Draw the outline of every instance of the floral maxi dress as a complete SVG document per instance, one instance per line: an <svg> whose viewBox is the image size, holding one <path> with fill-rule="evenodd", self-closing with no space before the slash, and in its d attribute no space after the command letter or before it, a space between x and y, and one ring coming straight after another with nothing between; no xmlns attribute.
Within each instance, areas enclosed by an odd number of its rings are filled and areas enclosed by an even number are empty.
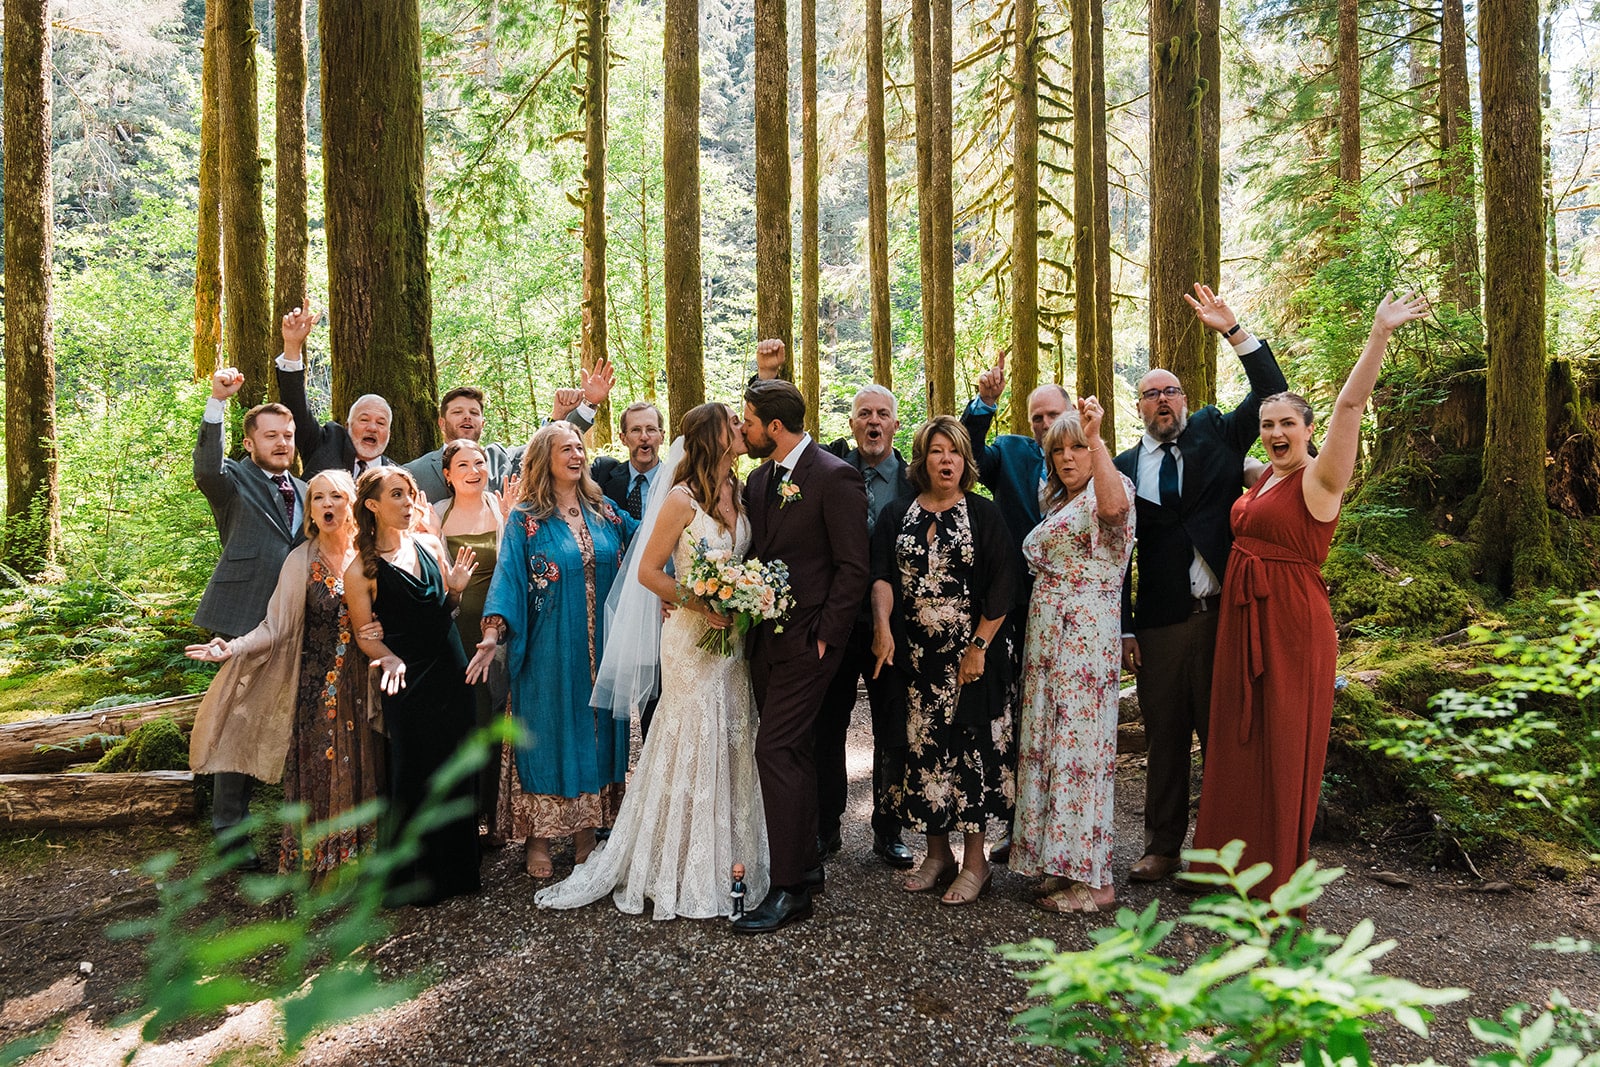
<svg viewBox="0 0 1600 1067"><path fill-rule="evenodd" d="M1047 873L1102 887L1112 882L1113 803L1120 666L1120 595L1134 540L1134 513L1130 507L1124 524L1110 525L1098 520L1093 481L1085 491L1042 520L1024 541L1023 553L1036 578L1026 630L1019 736L1017 793L1011 869L1022 874ZM1133 484L1119 474L1127 499L1133 500Z"/></svg>

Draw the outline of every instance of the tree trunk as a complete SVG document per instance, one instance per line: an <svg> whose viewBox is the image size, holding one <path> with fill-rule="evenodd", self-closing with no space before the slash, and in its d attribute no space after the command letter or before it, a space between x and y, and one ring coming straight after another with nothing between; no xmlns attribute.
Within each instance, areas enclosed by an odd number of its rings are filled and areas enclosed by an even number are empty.
<svg viewBox="0 0 1600 1067"><path fill-rule="evenodd" d="M885 73L882 0L867 0L866 23L868 190L869 224L868 228L873 377L876 383L892 389L893 375L888 232L887 155L884 88Z"/></svg>
<svg viewBox="0 0 1600 1067"><path fill-rule="evenodd" d="M802 149L803 153L802 216L801 318L802 322L801 386L806 405L806 427L814 435L820 434L820 360L819 356L820 334L818 321L820 296L819 199L819 152L817 118L817 73L816 0L801 0L802 105Z"/></svg>
<svg viewBox="0 0 1600 1067"><path fill-rule="evenodd" d="M1340 196L1339 221L1341 231L1351 229L1358 221L1361 174L1361 77L1358 10L1357 0L1338 0L1339 135L1338 184Z"/></svg>
<svg viewBox="0 0 1600 1067"><path fill-rule="evenodd" d="M639 271L640 313L641 329L640 333L641 363L644 380L644 399L657 402L656 375L653 353L653 320L650 233L648 197L649 184L647 180L641 180L639 186L639 236L640 240Z"/></svg>
<svg viewBox="0 0 1600 1067"><path fill-rule="evenodd" d="M306 46L304 28L304 0L275 0L276 148L276 188L274 309L278 322L294 308L303 306L308 300L307 261L308 243L306 157Z"/></svg>
<svg viewBox="0 0 1600 1067"><path fill-rule="evenodd" d="M1202 94L1199 102L1201 146L1200 211L1201 217L1201 267L1199 278L1214 287L1221 287L1220 153L1221 111L1220 107L1221 71L1220 26L1220 0L1199 0L1199 69ZM1218 347L1225 342L1203 329L1201 347L1204 359L1207 390L1202 399L1206 403L1216 403L1216 391Z"/></svg>
<svg viewBox="0 0 1600 1067"><path fill-rule="evenodd" d="M1555 224L1555 202L1550 142L1546 142L1542 148L1545 204L1545 223L1549 273L1559 277L1561 269L1561 263L1558 236ZM1543 13L1541 33L1540 96L1541 107L1547 112L1552 104L1551 79L1551 64L1553 60L1553 26L1556 16L1556 10L1547 10Z"/></svg>
<svg viewBox="0 0 1600 1067"><path fill-rule="evenodd" d="M383 395L395 410L389 452L394 457L416 456L437 447L437 384L431 333L431 299L427 249L428 220L425 196L419 10L415 4L376 4L358 0L323 0L319 15L333 381L333 408L341 418L355 398L368 392Z"/></svg>
<svg viewBox="0 0 1600 1067"><path fill-rule="evenodd" d="M1095 266L1094 280L1098 382L1098 394L1104 410L1101 430L1108 447L1116 447L1115 425L1117 382L1114 359L1112 309L1107 124L1104 58L1104 8L1102 0L1090 0L1090 27L1092 50L1092 71L1090 125L1094 147L1094 158L1091 180L1093 187Z"/></svg>
<svg viewBox="0 0 1600 1067"><path fill-rule="evenodd" d="M1038 382L1038 228L1039 76L1037 52L1038 19L1035 0L1016 0L1016 19L1013 193L1012 280L1011 320L1012 324L1010 413L1012 433L1031 434L1027 398ZM1079 374L1087 351L1092 361L1093 348L1085 349L1081 343L1083 335L1080 327ZM1076 217L1089 221L1088 213ZM1076 278L1093 277L1089 275L1076 274ZM1074 4L1075 12L1082 0Z"/></svg>
<svg viewBox="0 0 1600 1067"><path fill-rule="evenodd" d="M1191 397L1213 396L1214 386L1207 376L1206 331L1183 298L1203 272L1203 220L1195 205L1200 202L1201 172L1199 13L1197 0L1175 0L1150 6L1150 132L1149 136L1150 236L1149 245L1150 323L1150 364L1176 373Z"/></svg>
<svg viewBox="0 0 1600 1067"><path fill-rule="evenodd" d="M172 822L192 818L197 808L193 773L186 771L160 771L139 773L93 773L0 775L0 827L8 831L65 828L86 828Z"/></svg>
<svg viewBox="0 0 1600 1067"><path fill-rule="evenodd" d="M205 6L202 58L200 144L198 165L196 274L193 343L194 376L196 381L206 381L219 368L223 347L222 306L222 245L220 195L219 66L217 25L219 0L208 0Z"/></svg>
<svg viewBox="0 0 1600 1067"><path fill-rule="evenodd" d="M1479 11L1480 76L1483 122L1485 213L1494 223L1486 232L1486 287L1498 295L1486 305L1487 353L1487 410L1483 489L1474 523L1485 579L1505 591L1525 590L1548 582L1555 572L1546 499L1544 319L1545 268L1539 69L1539 0L1482 0Z"/></svg>
<svg viewBox="0 0 1600 1067"><path fill-rule="evenodd" d="M700 80L699 76L698 0L666 0L664 11L664 124L663 129L664 205L663 288L668 399L668 438L683 413L704 402L701 297L699 142Z"/></svg>
<svg viewBox="0 0 1600 1067"><path fill-rule="evenodd" d="M3 558L7 565L26 575L40 574L53 560L59 533L59 499L55 415L56 390L52 319L53 197L51 167L52 92L49 0L4 0L4 327L6 479L7 489Z"/></svg>
<svg viewBox="0 0 1600 1067"><path fill-rule="evenodd" d="M1471 133L1471 106L1463 0L1442 0L1441 33L1439 62L1440 168L1441 186L1449 208L1450 222L1444 258L1443 297L1463 311L1478 311L1481 307L1474 148Z"/></svg>
<svg viewBox="0 0 1600 1067"><path fill-rule="evenodd" d="M921 247L924 364L929 414L953 413L956 408L954 374L952 127L952 51L951 0L912 0L917 113L919 234Z"/></svg>
<svg viewBox="0 0 1600 1067"><path fill-rule="evenodd" d="M584 26L585 81L583 88L585 143L583 214L582 340L581 363L587 370L608 358L606 253L607 249L606 180L609 47L609 0L586 0ZM593 430L594 443L603 447L612 441L609 400L599 408Z"/></svg>
<svg viewBox="0 0 1600 1067"><path fill-rule="evenodd" d="M257 38L251 0L215 0L218 6L218 86L224 297L224 334L227 362L244 373L244 384L236 398L246 408L266 399L277 347L272 327L267 259L267 235L263 206L263 162L260 156L255 45Z"/></svg>
<svg viewBox="0 0 1600 1067"><path fill-rule="evenodd" d="M172 718L185 732L192 727L201 696L196 694L124 706L108 710L47 715L42 718L0 725L0 773L12 774L57 772L73 764L97 760L111 747L145 723L161 717Z"/></svg>
<svg viewBox="0 0 1600 1067"><path fill-rule="evenodd" d="M794 367L791 211L791 169L788 114L788 58L786 0L756 0L754 18L755 201L757 330L759 338L780 338L790 356L780 373L791 379Z"/></svg>
<svg viewBox="0 0 1600 1067"><path fill-rule="evenodd" d="M934 112L931 58L931 14L928 0L911 0L911 24L915 112L914 133L916 142L919 270L919 291L922 314L922 337L925 398L930 414L937 410L933 402L935 367L932 345L938 328L934 323L936 302L932 294L932 280L936 272L935 242L933 237L935 212L932 204Z"/></svg>

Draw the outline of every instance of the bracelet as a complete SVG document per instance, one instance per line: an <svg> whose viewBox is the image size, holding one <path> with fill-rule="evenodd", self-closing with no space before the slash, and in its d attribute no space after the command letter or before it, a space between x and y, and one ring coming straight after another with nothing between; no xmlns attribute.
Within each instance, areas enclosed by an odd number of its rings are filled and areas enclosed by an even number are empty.
<svg viewBox="0 0 1600 1067"><path fill-rule="evenodd" d="M1228 330L1222 334L1224 339L1230 338L1242 328L1242 324L1240 322L1236 321L1234 325Z"/></svg>

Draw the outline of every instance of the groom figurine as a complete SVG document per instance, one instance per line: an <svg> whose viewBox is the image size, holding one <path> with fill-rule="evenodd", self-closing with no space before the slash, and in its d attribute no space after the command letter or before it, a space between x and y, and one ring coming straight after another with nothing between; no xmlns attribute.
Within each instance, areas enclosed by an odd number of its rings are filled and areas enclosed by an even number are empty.
<svg viewBox="0 0 1600 1067"><path fill-rule="evenodd" d="M787 563L794 606L786 620L764 622L752 631L748 644L751 679L760 719L755 746L770 847L772 888L761 904L731 924L740 933L769 932L812 915L811 892L821 875L817 844L817 781L814 754L814 728L824 695L841 659L869 582L869 550L865 527L866 496L862 476L854 467L820 448L804 430L805 402L799 390L787 380L756 380L746 390L742 432L751 457L768 460L755 470L745 487L745 507L751 523L750 557ZM761 341L759 352L770 353L781 341Z"/></svg>

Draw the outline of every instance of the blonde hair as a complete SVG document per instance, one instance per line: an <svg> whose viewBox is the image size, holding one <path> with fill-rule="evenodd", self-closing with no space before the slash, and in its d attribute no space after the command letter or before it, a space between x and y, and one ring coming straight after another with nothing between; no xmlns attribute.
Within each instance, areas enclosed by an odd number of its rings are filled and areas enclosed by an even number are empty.
<svg viewBox="0 0 1600 1067"><path fill-rule="evenodd" d="M341 493L350 505L350 513L346 523L355 528L355 510L356 488L354 480L350 474L342 469L335 468L322 471L315 475L308 481L305 496L304 534L307 540L314 540L322 531L314 516L311 501L313 488L320 481L330 483L334 489Z"/></svg>
<svg viewBox="0 0 1600 1067"><path fill-rule="evenodd" d="M553 422L539 429L530 440L523 457L518 498L513 503L513 508L523 508L533 517L539 520L556 512L554 481L551 470L551 459L557 438L567 435L577 437L581 446L583 438L567 422ZM602 513L603 495L586 465L582 470L577 490L580 503L596 513Z"/></svg>
<svg viewBox="0 0 1600 1067"><path fill-rule="evenodd" d="M1046 481L1041 500L1042 511L1046 514L1052 513L1067 502L1070 494L1061 479L1052 457L1056 450L1079 446L1089 448L1095 446L1083 429L1079 412L1070 410L1055 420L1047 430L1042 445L1046 471Z"/></svg>

